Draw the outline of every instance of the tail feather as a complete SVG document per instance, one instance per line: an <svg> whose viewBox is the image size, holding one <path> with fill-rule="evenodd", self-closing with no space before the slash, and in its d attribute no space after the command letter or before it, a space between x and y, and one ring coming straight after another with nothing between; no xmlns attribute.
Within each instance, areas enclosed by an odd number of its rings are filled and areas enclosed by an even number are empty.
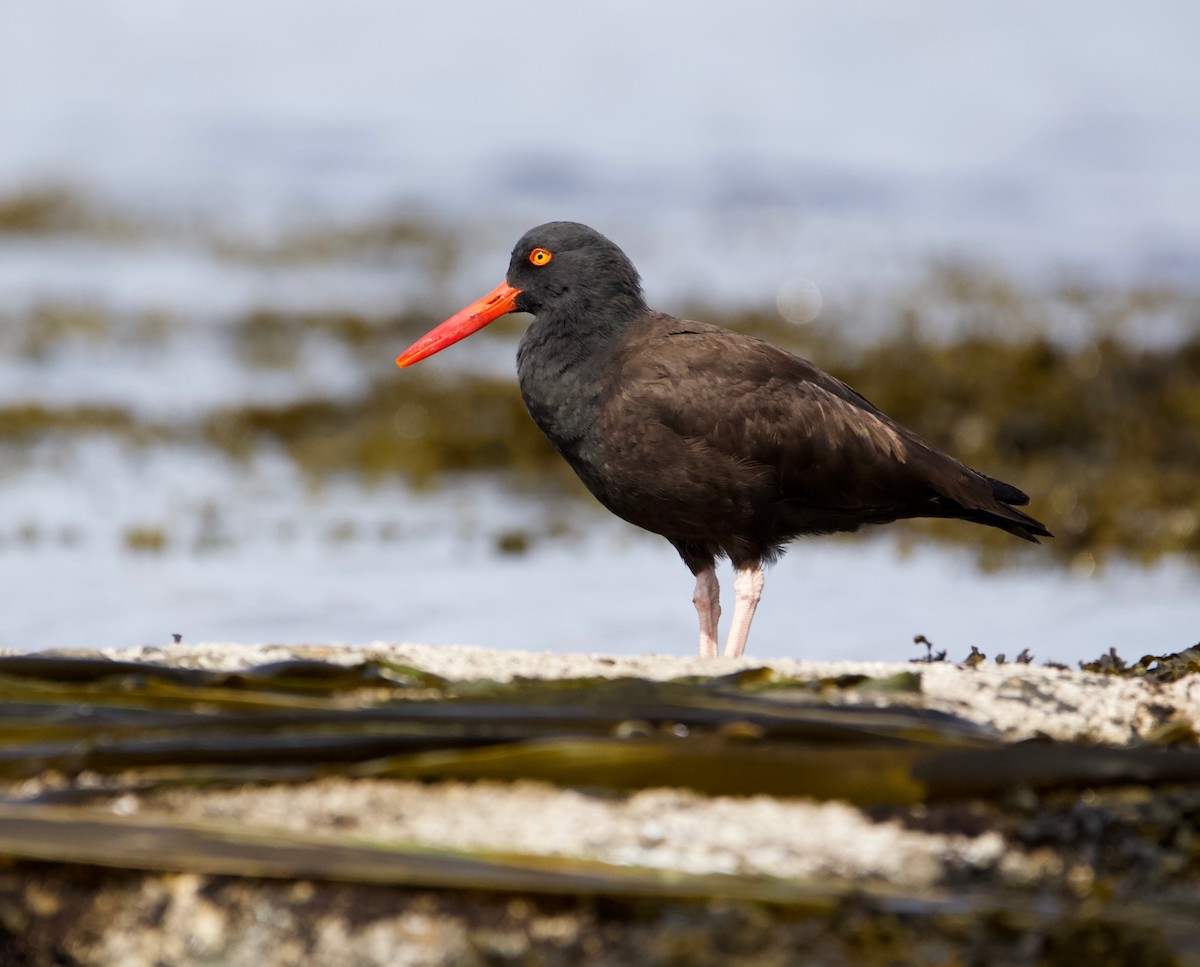
<svg viewBox="0 0 1200 967"><path fill-rule="evenodd" d="M1024 506L1030 502L1029 496L1015 486L985 474L978 474L992 486L993 495L995 499L1007 505Z"/></svg>
<svg viewBox="0 0 1200 967"><path fill-rule="evenodd" d="M969 516L964 515L967 519L999 528L1033 543L1040 543L1038 537L1053 537L1052 533L1039 521L1031 516L1005 505L1003 512L974 511Z"/></svg>
<svg viewBox="0 0 1200 967"><path fill-rule="evenodd" d="M1023 506L1029 503L1030 498L1017 487L984 474L979 475L990 484L997 505L991 508L970 508L970 515L967 519L999 528L1019 537L1034 543L1040 543L1037 537L1052 537L1051 532L1039 521L1030 515L1016 509L1013 505Z"/></svg>

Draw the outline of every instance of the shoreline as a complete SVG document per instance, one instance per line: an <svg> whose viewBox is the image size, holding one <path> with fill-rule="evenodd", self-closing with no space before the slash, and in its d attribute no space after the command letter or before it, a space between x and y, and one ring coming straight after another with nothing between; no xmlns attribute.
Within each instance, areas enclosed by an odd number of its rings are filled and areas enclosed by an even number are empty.
<svg viewBox="0 0 1200 967"><path fill-rule="evenodd" d="M1038 737L1126 746L1152 737L1157 730L1173 723L1200 733L1200 675L1189 675L1172 682L1031 664L983 662L970 667L949 662L834 662L749 655L738 659L648 654L639 656L487 649L481 646L374 642L366 646L204 643L97 650L58 650L55 654L86 655L218 671L299 658L348 665L367 660L399 662L453 680L487 679L504 683L519 678L541 679L637 677L659 682L682 676L716 676L765 667L790 678L821 680L860 675L875 679L907 673L920 675L920 703L925 707L955 714L996 730L1005 740L1016 741ZM892 695L885 702L904 701ZM850 700L861 700L851 689Z"/></svg>
<svg viewBox="0 0 1200 967"><path fill-rule="evenodd" d="M0 899L30 926L21 941L39 954L13 962L53 964L49 951L103 966L205 961L260 967L304 962L448 967L463 963L615 964L624 963L789 963L801 948L817 964L897 963L925 949L940 962L986 952L989 964L1027 963L1029 950L1072 949L1094 935L1128 953L1105 964L1142 964L1147 950L1178 957L1153 963L1200 964L1200 874L1192 829L1200 818L1200 786L1193 782L1012 789L1000 795L857 806L839 799L705 793L662 785L621 792L526 778L416 779L351 768L328 773L228 772L214 780L145 770L32 776L9 784L0 827L11 865L0 873ZM694 676L705 680L768 667L776 676L742 676L744 681L781 683L804 703L930 709L968 719L1010 746L1054 740L1137 751L1176 736L1193 749L1200 726L1200 673L1169 681L1020 664L806 662L793 659L578 655L408 644L290 646L216 643L47 653L41 657L92 658L228 673L281 662L380 663L403 678L474 683L635 677L651 683ZM347 874L344 857L364 850L393 864L391 874ZM342 856L341 873L287 865L306 855ZM459 870L453 887L418 872L427 860ZM200 702L238 693L236 683L204 680ZM185 681L161 693L176 703L188 688ZM81 825L91 832L78 841L65 834ZM178 837L196 844L179 858ZM730 736L755 739L735 722Z"/></svg>

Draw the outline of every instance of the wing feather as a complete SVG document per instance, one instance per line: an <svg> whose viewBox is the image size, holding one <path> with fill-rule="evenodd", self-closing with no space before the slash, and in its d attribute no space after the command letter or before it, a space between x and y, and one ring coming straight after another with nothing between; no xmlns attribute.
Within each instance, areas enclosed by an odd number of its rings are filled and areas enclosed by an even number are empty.
<svg viewBox="0 0 1200 967"><path fill-rule="evenodd" d="M631 400L648 416L681 437L753 465L769 469L777 476L782 498L817 507L844 509L881 507L904 501L970 495L979 476L887 417L860 394L803 359L756 338L722 329L689 323L684 327L629 339L622 366Z"/></svg>

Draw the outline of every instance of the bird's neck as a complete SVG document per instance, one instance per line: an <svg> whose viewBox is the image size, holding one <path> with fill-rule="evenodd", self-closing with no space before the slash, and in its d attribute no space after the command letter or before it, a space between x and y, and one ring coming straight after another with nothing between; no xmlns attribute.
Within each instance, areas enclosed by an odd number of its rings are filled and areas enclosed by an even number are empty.
<svg viewBox="0 0 1200 967"><path fill-rule="evenodd" d="M566 293L551 306L539 311L521 340L520 357L536 357L540 366L553 368L568 367L590 360L605 358L612 352L631 322L648 311L639 291L622 291L605 295L603 299L579 297L571 298L572 293Z"/></svg>
<svg viewBox="0 0 1200 967"><path fill-rule="evenodd" d="M604 313L581 318L560 311L539 313L522 338L518 350L518 379L523 399L534 421L564 455L569 455L594 426L610 383L607 374L611 373L624 332L645 309L638 299L640 311L632 303L620 312L613 312L610 303Z"/></svg>
<svg viewBox="0 0 1200 967"><path fill-rule="evenodd" d="M518 369L523 385L532 378L540 382L556 382L564 376L585 373L603 365L628 324L628 320L614 319L591 320L586 323L579 323L569 317L542 313L537 316L524 333L518 348Z"/></svg>

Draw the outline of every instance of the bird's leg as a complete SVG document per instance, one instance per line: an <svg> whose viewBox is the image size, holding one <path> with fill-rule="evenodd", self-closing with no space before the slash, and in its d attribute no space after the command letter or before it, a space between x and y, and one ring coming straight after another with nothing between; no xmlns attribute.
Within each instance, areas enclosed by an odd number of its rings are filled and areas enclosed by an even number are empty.
<svg viewBox="0 0 1200 967"><path fill-rule="evenodd" d="M710 566L696 575L696 583L693 599L699 618L699 652L702 657L716 657L718 653L717 639L718 623L721 611L719 586L714 565Z"/></svg>
<svg viewBox="0 0 1200 967"><path fill-rule="evenodd" d="M765 581L765 575L761 566L756 564L743 568L739 568L735 582L736 603L730 631L724 653L725 657L740 657L744 652L747 638Z"/></svg>

